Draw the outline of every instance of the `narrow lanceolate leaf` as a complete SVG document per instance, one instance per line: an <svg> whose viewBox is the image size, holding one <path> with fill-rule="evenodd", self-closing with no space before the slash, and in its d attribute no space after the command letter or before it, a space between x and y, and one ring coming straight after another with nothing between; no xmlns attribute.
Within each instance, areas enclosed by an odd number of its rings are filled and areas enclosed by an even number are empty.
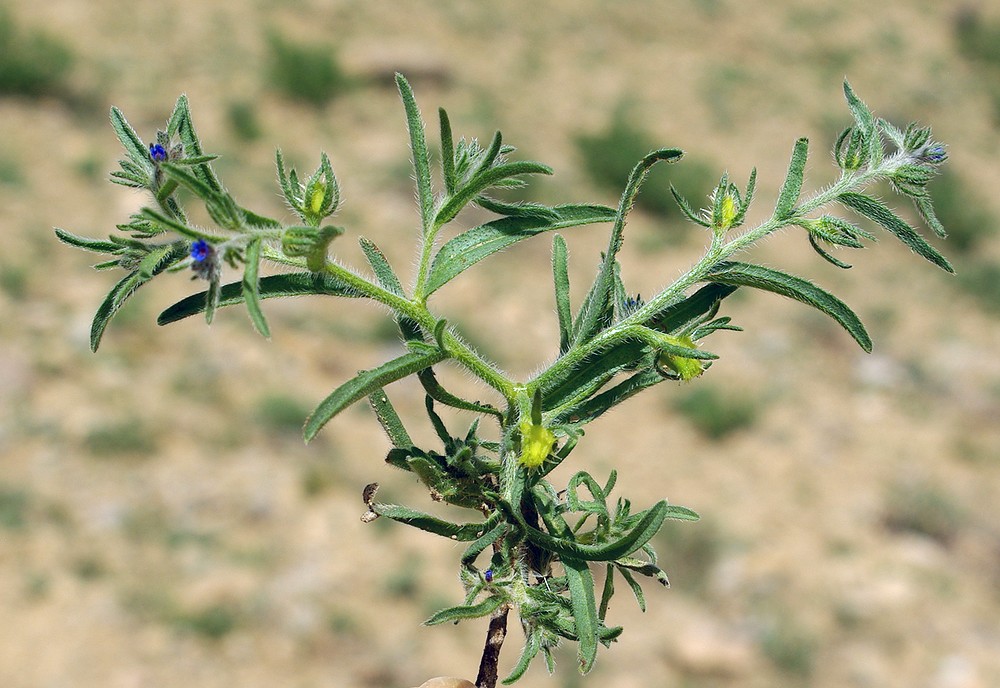
<svg viewBox="0 0 1000 688"><path fill-rule="evenodd" d="M889 208L875 198L852 192L847 192L838 196L837 200L842 204L861 215L875 222L894 235L902 242L919 255L941 268L950 273L954 273L954 269L946 258L934 248L911 226L892 212Z"/></svg>
<svg viewBox="0 0 1000 688"><path fill-rule="evenodd" d="M269 338L271 333L260 305L260 289L259 270L261 247L261 239L257 238L248 243L244 256L245 264L242 285L242 291L248 312L255 327L262 336Z"/></svg>
<svg viewBox="0 0 1000 688"><path fill-rule="evenodd" d="M204 155L201 144L194 127L187 98L185 95L181 95L176 102L175 108L168 126L168 133L173 134L175 130L183 145L185 158L198 158ZM217 193L222 193L224 189L208 162L193 166L192 171L197 177Z"/></svg>
<svg viewBox="0 0 1000 688"><path fill-rule="evenodd" d="M496 526L496 520L477 523L455 524L416 510L401 506L388 504L373 503L369 506L376 514L455 541L470 542L482 537Z"/></svg>
<svg viewBox="0 0 1000 688"><path fill-rule="evenodd" d="M774 213L775 219L783 220L793 215L795 207L800 195L804 177L804 173L808 151L808 138L801 138L796 141L785 180L779 194Z"/></svg>
<svg viewBox="0 0 1000 688"><path fill-rule="evenodd" d="M735 286L713 283L702 287L682 301L674 303L653 314L645 323L649 327L667 333L675 332L709 312L722 300L737 290Z"/></svg>
<svg viewBox="0 0 1000 688"><path fill-rule="evenodd" d="M872 342L859 318L844 302L807 280L761 266L737 262L719 262L703 277L704 281L713 282L735 286L745 286L772 292L794 299L811 306L829 315L845 328L866 352L871 352Z"/></svg>
<svg viewBox="0 0 1000 688"><path fill-rule="evenodd" d="M111 254L120 249L121 246L111 241L98 240L79 236L60 228L55 228L55 233L58 239L64 243L75 247L94 252Z"/></svg>
<svg viewBox="0 0 1000 688"><path fill-rule="evenodd" d="M592 421L612 408L651 386L664 382L667 378L655 370L645 370L634 374L622 382L607 390L582 402L561 411L555 419L557 423L570 422L584 424Z"/></svg>
<svg viewBox="0 0 1000 688"><path fill-rule="evenodd" d="M521 240L542 232L601 222L611 221L615 216L614 210L605 206L589 205L564 205L551 208L558 216L556 220L538 217L510 217L502 218L468 230L445 243L434 257L426 291L430 294L479 261Z"/></svg>
<svg viewBox="0 0 1000 688"><path fill-rule="evenodd" d="M446 190L449 194L454 193L457 183L454 160L454 144L452 130L449 118L446 112L443 108L439 108L439 114L443 178Z"/></svg>
<svg viewBox="0 0 1000 688"><path fill-rule="evenodd" d="M148 149L117 107L112 107L110 114L112 125L128 156L144 170L152 170L152 165Z"/></svg>
<svg viewBox="0 0 1000 688"><path fill-rule="evenodd" d="M537 545L556 553L561 557L566 557L589 561L612 561L631 554L648 542L659 529L668 512L668 504L662 500L648 510L634 527L615 540L597 545L580 544L569 540L552 536L531 526L519 519L527 539Z"/></svg>
<svg viewBox="0 0 1000 688"><path fill-rule="evenodd" d="M403 289L400 281L389 264L383 252L372 242L364 237L359 237L359 243L381 286L387 290L399 296L403 296Z"/></svg>
<svg viewBox="0 0 1000 688"><path fill-rule="evenodd" d="M416 373L443 360L447 355L438 348L419 352L410 352L394 359L376 368L362 372L352 379L339 387L320 403L305 424L304 435L306 442L311 441L325 424L337 414L355 402L387 384Z"/></svg>
<svg viewBox="0 0 1000 688"><path fill-rule="evenodd" d="M508 676L501 681L502 684L507 685L513 684L521 678L528 668L531 662L541 649L541 632L536 630L528 635L521 655Z"/></svg>
<svg viewBox="0 0 1000 688"><path fill-rule="evenodd" d="M599 620L594 588L594 581L587 562L564 557L562 561L566 576L574 618L574 622L579 644L578 650L579 668L581 673L586 674L593 668L598 647Z"/></svg>
<svg viewBox="0 0 1000 688"><path fill-rule="evenodd" d="M92 322L90 339L91 349L96 352L108 323L126 301L140 287L153 277L183 258L186 253L186 246L180 245L171 245L156 253L158 259L142 268L148 272L145 276L140 268L132 272L114 285L97 310Z"/></svg>
<svg viewBox="0 0 1000 688"><path fill-rule="evenodd" d="M872 113L865 103L859 99L847 81L845 80L843 87L849 107L858 126L864 133L868 146L866 162L873 166L878 165L882 160L884 154L880 130L877 128L875 119Z"/></svg>
<svg viewBox="0 0 1000 688"><path fill-rule="evenodd" d="M429 155L425 138L424 124L415 100L412 89L403 75L396 73L396 81L404 106L409 134L417 188L417 194L421 212L422 228L425 233L431 230L433 218L433 208L434 204L429 162Z"/></svg>
<svg viewBox="0 0 1000 688"><path fill-rule="evenodd" d="M401 448L412 448L413 443L400 418L383 390L378 389L368 395L369 402L376 416L394 447Z"/></svg>
<svg viewBox="0 0 1000 688"><path fill-rule="evenodd" d="M601 267L585 298L575 322L572 344L577 345L588 340L604 327L609 307L613 301L616 274L617 254L623 242L626 218L633 205L643 182L652 167L660 161L675 162L682 158L683 152L678 149L660 149L645 156L632 170L622 195L616 212L607 250L605 252Z"/></svg>
<svg viewBox="0 0 1000 688"><path fill-rule="evenodd" d="M309 272L272 275L259 279L258 294L259 299L308 295L327 295L347 297L359 297L357 293L342 283L325 275ZM164 310L157 319L158 325L165 325L205 311L207 292L201 292L187 297ZM224 285L221 289L219 307L239 304L244 302L245 298L242 281Z"/></svg>
<svg viewBox="0 0 1000 688"><path fill-rule="evenodd" d="M96 352L98 348L105 329L109 321L138 287L146 282L136 271L129 274L114 285L96 311L91 327L90 342L92 351Z"/></svg>
<svg viewBox="0 0 1000 688"><path fill-rule="evenodd" d="M506 599L498 595L494 595L475 605L462 605L442 610L436 613L424 622L425 626L435 625L447 622L458 622L462 620L484 617L491 614L506 603Z"/></svg>
<svg viewBox="0 0 1000 688"><path fill-rule="evenodd" d="M568 258L568 253L565 240L557 233L553 238L552 261L555 292L555 299L560 338L560 354L568 350L572 333L572 317L569 293Z"/></svg>
<svg viewBox="0 0 1000 688"><path fill-rule="evenodd" d="M439 227L451 221L462 209L482 192L506 179L527 174L552 174L552 168L540 163L529 161L519 161L499 165L485 170L474 177L464 186L454 192L436 214L434 220L434 226Z"/></svg>
<svg viewBox="0 0 1000 688"><path fill-rule="evenodd" d="M440 385L431 367L417 373L419 380L428 396L438 402L455 408L496 416L502 423L504 414L489 404L465 400L453 394Z"/></svg>

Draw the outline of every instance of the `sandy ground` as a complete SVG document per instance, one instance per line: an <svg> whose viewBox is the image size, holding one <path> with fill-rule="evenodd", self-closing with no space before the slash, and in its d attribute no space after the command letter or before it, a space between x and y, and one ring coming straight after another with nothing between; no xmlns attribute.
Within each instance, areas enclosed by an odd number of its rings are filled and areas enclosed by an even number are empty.
<svg viewBox="0 0 1000 688"><path fill-rule="evenodd" d="M295 419L356 370L373 366L398 349L377 311L362 304L314 300L266 304L275 337L257 338L242 312L223 312L211 329L195 319L160 330L155 313L193 288L184 276L160 280L122 313L95 356L86 345L91 314L115 278L88 270L89 257L56 244L51 227L102 237L144 200L103 180L120 153L104 113L116 103L147 139L162 123L179 92L187 93L207 148L224 155L217 168L238 199L264 213L284 213L273 180L273 148L305 168L327 150L343 185L348 236L337 241L340 260L361 266L357 235L373 238L402 272L413 264L414 211L401 106L383 78L397 69L410 75L425 114L446 106L458 132L486 139L498 127L523 155L556 167L537 193L546 201L616 201L583 176L573 137L605 127L621 103L661 144L681 147L741 181L757 165L761 194L750 221L766 218L796 137L811 136L810 178L815 187L833 178L826 147L848 118L839 86L845 75L881 116L928 122L950 147L953 169L990 204L1000 142L977 71L956 54L948 2L834 3L702 1L605 3L164 2L142 8L104 0L34 2L7 2L17 23L56 35L78 55L66 91L42 99L0 98L1 203L0 354L0 687L37 688L412 686L435 674L474 675L485 624L420 628L431 611L459 600L456 545L395 526L361 524L361 487L379 479L385 498L425 508L426 496L411 479L382 465L387 443L365 407L338 417L311 446L302 446ZM554 678L533 666L521 686L655 686L749 688L769 686L990 688L1000 681L1000 327L951 281L887 238L844 273L824 264L790 232L755 250L755 260L814 278L853 305L872 330L876 352L866 356L837 327L798 304L756 293L726 303L744 333L721 333L710 342L722 360L688 387L665 385L590 427L571 470L619 471L618 490L643 505L665 496L704 514L703 523L669 530L657 543L674 588L649 591L649 611L641 615L623 593L611 611L626 632L587 679L575 676L573 654L563 653ZM437 309L520 378L551 358L558 343L549 291L548 242L541 239L494 258L439 295ZM267 33L331 46L360 85L320 110L276 96L266 76ZM622 260L629 289L650 295L700 255L700 236L657 242L657 233L681 230L639 213L631 221ZM750 426L717 440L707 439L675 405L702 384L752 407ZM606 236L597 227L569 233L575 303L579 302ZM251 103L262 136L250 142L235 135L226 114L233 103ZM417 414L422 402L418 389L401 383L390 390L402 410ZM503 667L512 665L520 638L514 628ZM292 420L267 420L275 407Z"/></svg>

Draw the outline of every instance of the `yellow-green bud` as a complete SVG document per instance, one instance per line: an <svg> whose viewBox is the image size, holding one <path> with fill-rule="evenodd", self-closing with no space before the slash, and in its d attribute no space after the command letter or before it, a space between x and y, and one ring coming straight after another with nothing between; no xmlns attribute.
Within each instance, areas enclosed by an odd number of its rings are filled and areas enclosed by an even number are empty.
<svg viewBox="0 0 1000 688"><path fill-rule="evenodd" d="M519 463L528 468L537 468L547 459L555 444L557 438L548 428L525 421L520 425L521 437L521 454L519 458Z"/></svg>
<svg viewBox="0 0 1000 688"><path fill-rule="evenodd" d="M312 215L319 216L323 206L326 190L326 185L322 182L318 181L312 186L309 191L308 208Z"/></svg>
<svg viewBox="0 0 1000 688"><path fill-rule="evenodd" d="M701 375L704 371L702 360L675 355L665 352L661 352L657 360L657 366L663 369L667 369L674 372L682 381L688 381ZM697 348L693 341L689 337L686 336L677 338L676 345L688 348Z"/></svg>
<svg viewBox="0 0 1000 688"><path fill-rule="evenodd" d="M343 233L343 228L332 226L317 228L302 226L293 226L286 229L282 236L282 249L286 256L293 257L305 257L309 269L314 272L320 272L325 265L328 246L333 239Z"/></svg>

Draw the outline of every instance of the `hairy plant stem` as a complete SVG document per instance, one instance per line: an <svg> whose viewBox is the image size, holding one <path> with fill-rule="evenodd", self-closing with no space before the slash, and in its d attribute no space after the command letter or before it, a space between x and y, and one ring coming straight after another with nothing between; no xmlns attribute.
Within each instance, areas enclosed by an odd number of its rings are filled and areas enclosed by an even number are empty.
<svg viewBox="0 0 1000 688"><path fill-rule="evenodd" d="M711 269L725 259L744 250L765 237L800 220L807 214L834 201L843 193L862 189L871 183L890 174L899 165L900 155L894 155L884 160L878 167L845 174L835 184L815 192L797 205L795 211L790 217L779 219L774 216L725 243L720 235L714 235L708 251L692 268L635 312L595 336L585 344L572 347L553 365L525 384L529 393L546 386L549 380L558 378L566 368L579 364L585 359L623 340L634 336L634 329L680 298L685 290L704 279ZM549 414L557 414L560 409L554 409Z"/></svg>
<svg viewBox="0 0 1000 688"><path fill-rule="evenodd" d="M396 312L418 323L425 331L433 332L439 320L422 304L408 299L373 283L348 269L334 263L327 263L324 270L328 274L362 295L384 304ZM442 334L441 341L450 357L467 369L474 375L499 392L509 401L515 397L515 385L491 364L453 334L446 328ZM305 262L298 259L290 260L274 249L266 247L264 253L267 259L287 265L302 269L306 268Z"/></svg>

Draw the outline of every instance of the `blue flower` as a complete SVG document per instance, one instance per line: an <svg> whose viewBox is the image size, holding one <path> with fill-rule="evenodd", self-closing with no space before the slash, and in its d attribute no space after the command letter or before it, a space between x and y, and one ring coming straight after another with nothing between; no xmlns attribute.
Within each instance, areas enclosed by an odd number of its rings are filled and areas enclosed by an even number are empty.
<svg viewBox="0 0 1000 688"><path fill-rule="evenodd" d="M150 143L149 146L149 153L152 160L156 162L161 162L168 159L168 153L164 146L158 143L154 144Z"/></svg>
<svg viewBox="0 0 1000 688"><path fill-rule="evenodd" d="M213 248L207 241L200 239L192 243L190 250L190 254L193 260L197 263L201 263L209 259L214 252Z"/></svg>
<svg viewBox="0 0 1000 688"><path fill-rule="evenodd" d="M484 574L485 581L488 583L491 583L494 575L492 569L487 569Z"/></svg>
<svg viewBox="0 0 1000 688"><path fill-rule="evenodd" d="M944 162L948 156L946 148L942 145L937 143L933 143L924 147L916 153L918 160L931 165L938 165Z"/></svg>

